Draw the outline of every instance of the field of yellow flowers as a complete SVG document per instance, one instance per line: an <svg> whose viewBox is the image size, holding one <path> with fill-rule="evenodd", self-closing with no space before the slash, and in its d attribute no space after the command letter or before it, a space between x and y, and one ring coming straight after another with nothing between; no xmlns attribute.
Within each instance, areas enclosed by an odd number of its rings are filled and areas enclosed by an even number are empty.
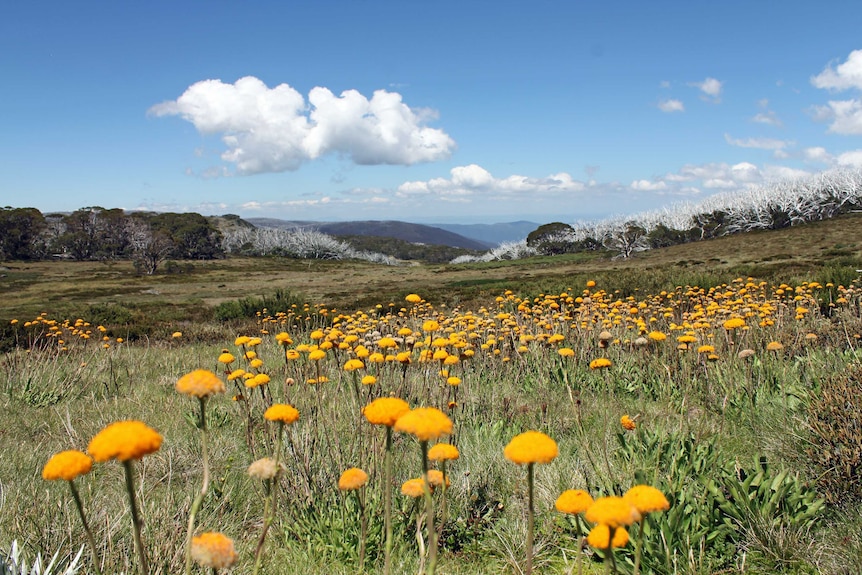
<svg viewBox="0 0 862 575"><path fill-rule="evenodd" d="M27 557L58 555L57 566L74 562L82 573L580 573L862 573L862 366L862 288L857 284L777 284L741 277L709 289L689 286L631 297L592 280L557 293L526 297L508 290L477 309L448 308L415 294L349 314L310 304L259 312L256 327L217 342L193 341L179 330L163 341L126 341L84 318L60 319L46 314L11 321L17 347L0 359L3 378L0 477L0 551L16 547Z"/></svg>

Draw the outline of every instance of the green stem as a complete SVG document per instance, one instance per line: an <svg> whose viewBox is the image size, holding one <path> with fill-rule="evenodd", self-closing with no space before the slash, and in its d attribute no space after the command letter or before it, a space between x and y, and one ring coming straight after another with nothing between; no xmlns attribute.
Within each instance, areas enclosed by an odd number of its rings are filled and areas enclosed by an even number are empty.
<svg viewBox="0 0 862 575"><path fill-rule="evenodd" d="M423 474L423 486L425 497L428 546L429 557L428 558L428 575L434 575L436 566L437 554L437 547L436 530L434 526L434 514L433 503L428 475L428 457L427 459L428 444L427 440L420 442L422 458Z"/></svg>
<svg viewBox="0 0 862 575"><path fill-rule="evenodd" d="M391 571L391 556L393 531L391 518L392 510L392 496L391 492L392 486L392 460L391 456L392 436L392 428L386 425L386 433L384 471L385 476L384 485L384 517L386 537L385 544L384 575L390 575Z"/></svg>
<svg viewBox="0 0 862 575"><path fill-rule="evenodd" d="M639 575L641 560L641 556L643 544L644 534L644 525L646 518L639 524L637 546L636 544L635 552L634 575Z"/></svg>
<svg viewBox="0 0 862 575"><path fill-rule="evenodd" d="M139 513L135 496L132 462L131 460L126 460L122 462L124 467L126 487L129 497L129 501L136 548L142 570L142 575L149 575L150 572L141 535L142 521Z"/></svg>
<svg viewBox="0 0 862 575"><path fill-rule="evenodd" d="M262 558L262 554L268 530L272 520L271 506L272 494L274 492L274 488L272 484L272 480L266 480L266 485L268 488L269 493L265 499L264 518L264 522L262 530L255 552L255 560L253 574L256 575L259 571Z"/></svg>
<svg viewBox="0 0 862 575"><path fill-rule="evenodd" d="M532 571L532 561L534 534L534 503L533 499L534 483L534 463L528 463L528 528L526 546L527 561L525 575L531 575Z"/></svg>
<svg viewBox="0 0 862 575"><path fill-rule="evenodd" d="M209 480L208 449L205 409L207 397L199 398L200 412L199 427L201 431L201 437L203 468L203 474L202 487L193 501L189 516L186 541L185 564L185 574L190 575L192 562L191 549L195 523L197 514L208 489Z"/></svg>
<svg viewBox="0 0 862 575"><path fill-rule="evenodd" d="M95 541L86 519L79 493L73 481L69 480L69 485L80 517L86 534L87 540L92 552L94 568L97 575L101 575L100 562Z"/></svg>
<svg viewBox="0 0 862 575"><path fill-rule="evenodd" d="M356 491L356 495L360 510L360 525L359 560L359 571L364 573L366 539L367 535L367 520L365 511L364 492L365 488L363 487Z"/></svg>

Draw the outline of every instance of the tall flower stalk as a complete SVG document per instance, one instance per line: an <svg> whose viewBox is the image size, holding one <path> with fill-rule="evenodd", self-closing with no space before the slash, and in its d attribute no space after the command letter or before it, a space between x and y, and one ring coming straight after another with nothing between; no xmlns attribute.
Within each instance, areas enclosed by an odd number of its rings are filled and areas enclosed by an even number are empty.
<svg viewBox="0 0 862 575"><path fill-rule="evenodd" d="M429 477L428 454L428 441L446 435L450 435L452 431L452 422L443 412L435 408L416 408L399 417L394 427L396 431L408 433L419 439L422 469L423 473L428 546L428 575L434 575L437 557L437 543L436 530L434 526L434 509Z"/></svg>
<svg viewBox="0 0 862 575"><path fill-rule="evenodd" d="M93 558L94 569L97 575L101 575L100 562L94 537L85 516L81 499L74 481L76 477L89 473L92 466L92 459L82 452L75 450L70 450L55 454L45 465L42 472L43 480L54 480L61 479L66 480L70 488L76 508L82 523Z"/></svg>
<svg viewBox="0 0 862 575"><path fill-rule="evenodd" d="M131 420L113 423L102 430L89 442L88 451L95 461L100 462L116 459L122 463L124 468L126 489L128 493L136 549L143 575L148 575L150 572L141 533L142 521L137 504L134 487L134 474L132 462L158 450L162 442L162 436L142 422Z"/></svg>
<svg viewBox="0 0 862 575"><path fill-rule="evenodd" d="M532 571L534 532L534 463L549 463L558 456L558 448L556 442L548 436L538 431L527 431L514 437L504 450L504 456L511 461L520 465L527 464L528 493L528 529L526 545L526 575L531 575Z"/></svg>
<svg viewBox="0 0 862 575"><path fill-rule="evenodd" d="M226 389L224 383L215 373L206 370L198 369L180 378L176 385L177 391L183 394L197 397L199 406L199 419L197 425L201 434L201 443L203 474L201 488L193 501L189 515L185 547L185 574L189 575L191 571L192 559L192 542L197 514L208 490L209 476L208 437L206 419L206 406L208 398L212 395L218 393L224 393ZM223 357L231 354L223 353L219 360L221 363L230 364L225 360L234 358Z"/></svg>
<svg viewBox="0 0 862 575"><path fill-rule="evenodd" d="M383 425L385 430L384 479L383 487L384 507L385 542L384 569L384 575L390 575L391 571L392 529L392 456L391 452L392 446L392 428L400 417L409 411L409 405L403 399L386 397L377 399L366 406L362 411L366 419L373 425Z"/></svg>

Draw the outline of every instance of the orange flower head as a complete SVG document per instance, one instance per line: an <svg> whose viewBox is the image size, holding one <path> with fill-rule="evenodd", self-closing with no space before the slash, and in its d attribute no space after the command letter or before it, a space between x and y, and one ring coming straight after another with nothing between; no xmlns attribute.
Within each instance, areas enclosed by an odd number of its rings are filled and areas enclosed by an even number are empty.
<svg viewBox="0 0 862 575"><path fill-rule="evenodd" d="M401 493L409 497L417 498L423 496L425 483L422 478L413 478L415 479L410 479L403 483L401 489Z"/></svg>
<svg viewBox="0 0 862 575"><path fill-rule="evenodd" d="M654 487L646 485L636 485L630 489L624 494L623 499L636 508L638 512L642 514L651 512L668 510L670 505L667 499L663 493Z"/></svg>
<svg viewBox="0 0 862 575"><path fill-rule="evenodd" d="M518 464L545 463L549 463L555 459L559 453L557 444L554 440L542 432L534 431L527 431L514 437L504 449L504 456L511 461Z"/></svg>
<svg viewBox="0 0 862 575"><path fill-rule="evenodd" d="M573 514L583 513L595 502L588 492L581 490L572 490L570 489L563 492L557 499L555 503L555 508L562 513Z"/></svg>
<svg viewBox="0 0 862 575"><path fill-rule="evenodd" d="M52 456L43 468L42 473L43 480L53 480L62 479L70 481L81 475L88 473L92 467L92 460L89 456L82 452L77 450L66 450L58 453Z"/></svg>
<svg viewBox="0 0 862 575"><path fill-rule="evenodd" d="M453 445L445 443L438 443L429 449L428 454L428 458L435 461L450 460L458 459L460 454L457 448Z"/></svg>
<svg viewBox="0 0 862 575"><path fill-rule="evenodd" d="M615 527L613 537L611 540L610 527L605 524L597 524L589 533L587 539L588 544L599 549L606 549L609 547L613 547L617 548L625 546L629 540L628 532L622 527Z"/></svg>
<svg viewBox="0 0 862 575"><path fill-rule="evenodd" d="M227 569L233 566L238 557L233 540L218 532L207 532L192 538L191 554L192 558L199 564L204 567L216 570L223 569Z"/></svg>
<svg viewBox="0 0 862 575"><path fill-rule="evenodd" d="M396 422L394 427L395 431L404 432L413 435L421 441L427 441L451 434L452 430L452 422L447 415L437 408L429 407L412 409L400 417Z"/></svg>
<svg viewBox="0 0 862 575"><path fill-rule="evenodd" d="M620 418L620 423L622 427L626 430L631 431L636 429L636 422L630 417L626 414Z"/></svg>
<svg viewBox="0 0 862 575"><path fill-rule="evenodd" d="M428 471L428 483L433 487L442 485L445 480L445 485L448 487L450 483L449 477L444 475L441 470L435 470L433 469Z"/></svg>
<svg viewBox="0 0 862 575"><path fill-rule="evenodd" d="M378 425L394 426L400 417L410 411L409 404L405 401L399 398L389 397L383 397L373 401L362 410L365 417L371 424Z"/></svg>
<svg viewBox="0 0 862 575"><path fill-rule="evenodd" d="M366 485L369 478L366 472L358 468L350 468L342 473L338 482L338 488L343 491L357 490Z"/></svg>
<svg viewBox="0 0 862 575"><path fill-rule="evenodd" d="M606 368L611 367L612 363L610 359L604 358L598 358L590 362L589 366L591 370L598 370Z"/></svg>
<svg viewBox="0 0 862 575"><path fill-rule="evenodd" d="M176 386L177 391L183 394L200 398L205 398L218 393L224 393L226 390L224 383L216 374L208 370L202 369L197 369L183 376L177 381Z"/></svg>
<svg viewBox="0 0 862 575"><path fill-rule="evenodd" d="M584 516L586 520L595 523L604 524L611 527L618 527L630 525L635 522L640 520L640 514L633 505L621 497L612 496L598 498L587 510Z"/></svg>
<svg viewBox="0 0 862 575"><path fill-rule="evenodd" d="M291 424L298 420L300 415L298 410L290 404L274 404L265 411L264 418L270 421L280 422L286 425Z"/></svg>
<svg viewBox="0 0 862 575"><path fill-rule="evenodd" d="M132 459L139 459L148 454L158 451L163 439L160 434L142 422L133 420L112 423L99 432L90 442L88 446L88 453L98 462L104 462L113 459L125 462Z"/></svg>
<svg viewBox="0 0 862 575"><path fill-rule="evenodd" d="M228 365L232 363L236 360L235 356L230 353L225 351L220 354L218 358L218 362Z"/></svg>

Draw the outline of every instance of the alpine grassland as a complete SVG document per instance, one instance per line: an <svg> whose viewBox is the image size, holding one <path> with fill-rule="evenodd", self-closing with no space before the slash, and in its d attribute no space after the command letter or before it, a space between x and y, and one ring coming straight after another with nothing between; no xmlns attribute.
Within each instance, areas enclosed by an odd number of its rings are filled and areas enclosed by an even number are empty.
<svg viewBox="0 0 862 575"><path fill-rule="evenodd" d="M444 574L857 574L862 572L862 230L859 214L848 215L776 231L758 231L638 253L624 260L593 252L480 263L384 265L363 261L302 260L276 256L178 262L143 276L128 262L5 262L0 299L0 572L22 573L41 556L39 573Z"/></svg>

